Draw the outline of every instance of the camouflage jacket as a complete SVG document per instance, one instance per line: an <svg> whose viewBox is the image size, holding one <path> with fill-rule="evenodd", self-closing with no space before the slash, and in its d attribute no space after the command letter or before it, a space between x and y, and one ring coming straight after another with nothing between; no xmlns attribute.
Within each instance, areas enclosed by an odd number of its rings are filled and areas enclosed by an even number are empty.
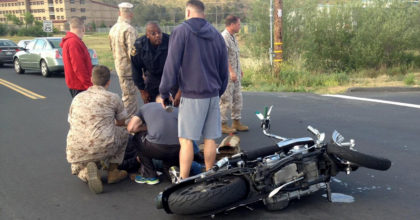
<svg viewBox="0 0 420 220"><path fill-rule="evenodd" d="M122 102L118 95L108 91L103 87L94 85L87 90L79 94L73 99L68 116L68 121L70 125L70 129L67 138L67 159L69 163L84 162L101 159L116 152L115 139L116 129L115 120L123 120L127 118L127 114Z"/></svg>
<svg viewBox="0 0 420 220"><path fill-rule="evenodd" d="M133 49L134 45L137 35L137 31L130 25L128 21L125 20L121 17L119 17L117 22L111 29L109 34L110 46L113 54L115 65L116 71L119 76L132 76L131 61L131 52Z"/></svg>
<svg viewBox="0 0 420 220"><path fill-rule="evenodd" d="M234 71L235 71L237 77L240 79L242 70L241 71L241 67L239 57L239 47L237 42L235 36L232 35L225 29L221 34L223 37L225 41L227 47L228 53L228 59L229 63Z"/></svg>

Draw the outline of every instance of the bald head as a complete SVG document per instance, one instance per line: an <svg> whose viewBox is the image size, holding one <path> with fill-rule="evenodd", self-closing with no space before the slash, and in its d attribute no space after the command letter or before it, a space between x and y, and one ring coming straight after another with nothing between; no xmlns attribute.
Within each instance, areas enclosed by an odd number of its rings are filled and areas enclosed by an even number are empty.
<svg viewBox="0 0 420 220"><path fill-rule="evenodd" d="M146 36L149 40L152 45L157 46L161 44L162 42L162 33L160 27L157 23L153 21L149 21L146 25Z"/></svg>

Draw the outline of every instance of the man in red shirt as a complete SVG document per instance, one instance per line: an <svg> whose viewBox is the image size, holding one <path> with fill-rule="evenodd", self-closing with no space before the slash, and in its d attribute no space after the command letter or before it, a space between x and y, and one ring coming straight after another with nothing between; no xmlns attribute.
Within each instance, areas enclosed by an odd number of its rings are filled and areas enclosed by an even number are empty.
<svg viewBox="0 0 420 220"><path fill-rule="evenodd" d="M65 78L66 83L70 91L72 97L75 97L79 93L88 89L92 84L91 79L92 65L90 55L86 46L83 42L82 38L85 32L85 28L84 23L82 19L78 17L73 17L70 21L70 30L62 40L60 44L62 48L62 54L64 66Z"/></svg>

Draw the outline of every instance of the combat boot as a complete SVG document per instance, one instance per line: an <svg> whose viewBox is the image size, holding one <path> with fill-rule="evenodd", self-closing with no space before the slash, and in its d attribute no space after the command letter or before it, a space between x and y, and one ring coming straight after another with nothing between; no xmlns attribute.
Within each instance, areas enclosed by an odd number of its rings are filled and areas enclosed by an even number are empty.
<svg viewBox="0 0 420 220"><path fill-rule="evenodd" d="M101 180L101 178L99 174L98 169L95 163L96 162L89 162L87 165L87 181L89 189L94 193L97 194L101 193L103 190L103 186Z"/></svg>
<svg viewBox="0 0 420 220"><path fill-rule="evenodd" d="M126 178L128 174L125 170L119 170L118 168L118 164L114 163L110 163L108 171L108 184L116 183Z"/></svg>
<svg viewBox="0 0 420 220"><path fill-rule="evenodd" d="M237 132L236 129L229 127L226 122L224 123L222 123L222 133L227 134L235 133Z"/></svg>
<svg viewBox="0 0 420 220"><path fill-rule="evenodd" d="M248 131L248 126L241 124L239 119L234 119L233 121L232 128L236 129L238 131Z"/></svg>

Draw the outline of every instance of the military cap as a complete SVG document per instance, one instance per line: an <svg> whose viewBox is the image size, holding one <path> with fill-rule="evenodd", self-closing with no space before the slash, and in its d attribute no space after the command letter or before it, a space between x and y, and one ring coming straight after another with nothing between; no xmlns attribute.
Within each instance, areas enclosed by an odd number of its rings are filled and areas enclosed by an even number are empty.
<svg viewBox="0 0 420 220"><path fill-rule="evenodd" d="M119 4L118 3L118 7L121 9L129 9L133 8L133 5L131 3L127 2L123 2Z"/></svg>

